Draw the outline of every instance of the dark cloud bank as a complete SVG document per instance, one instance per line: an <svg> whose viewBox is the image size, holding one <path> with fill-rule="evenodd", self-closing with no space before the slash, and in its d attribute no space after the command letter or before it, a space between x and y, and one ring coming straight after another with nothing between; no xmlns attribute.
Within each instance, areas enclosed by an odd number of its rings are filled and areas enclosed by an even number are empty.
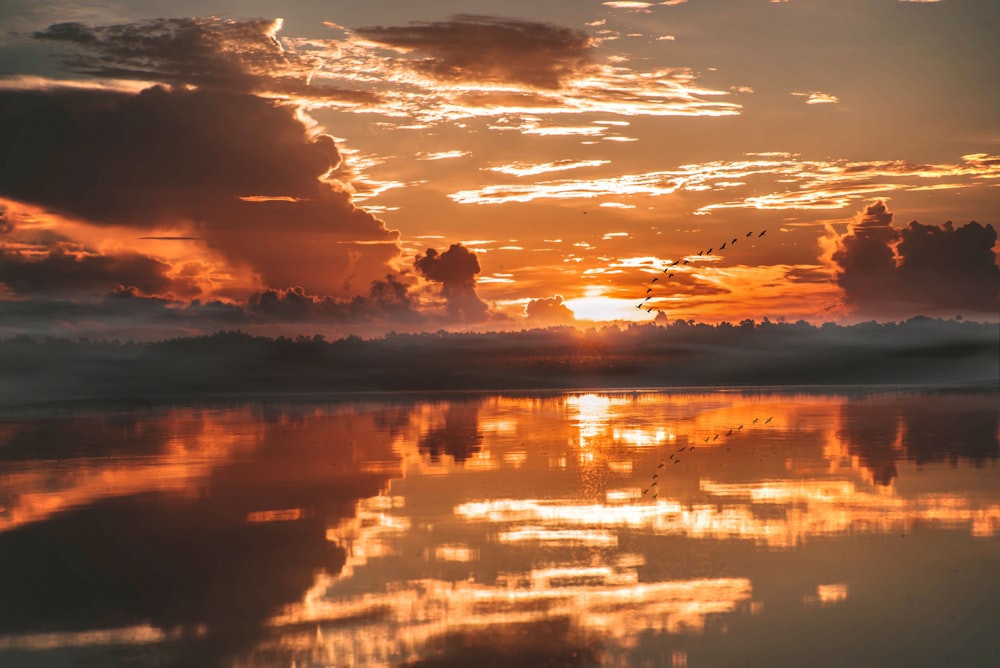
<svg viewBox="0 0 1000 668"><path fill-rule="evenodd" d="M902 229L892 226L893 215L882 201L876 201L865 209L846 235L840 237L839 248L831 257L837 266L837 283L844 291L846 302L858 312L886 317L918 313L953 315L959 313L996 314L1000 309L1000 271L993 248L997 239L996 230L990 225L982 225L974 221L957 228L949 221L939 226L927 225L914 221Z"/></svg>
<svg viewBox="0 0 1000 668"><path fill-rule="evenodd" d="M0 343L0 366L5 369L6 401L27 404L61 399L157 401L193 396L410 390L542 389L806 384L811 385L878 383L972 385L996 388L1000 378L999 324L915 318L898 324L865 323L851 326L770 323L709 326L678 321L666 327L651 325L580 333L570 328L484 334L449 333L398 335L367 341L354 337L328 342L319 337L269 338L237 332L143 344L128 344L20 337Z"/></svg>

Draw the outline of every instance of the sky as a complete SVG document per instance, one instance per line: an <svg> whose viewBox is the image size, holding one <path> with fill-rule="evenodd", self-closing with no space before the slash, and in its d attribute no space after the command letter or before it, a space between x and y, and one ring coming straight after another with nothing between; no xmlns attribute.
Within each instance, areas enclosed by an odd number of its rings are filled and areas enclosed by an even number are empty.
<svg viewBox="0 0 1000 668"><path fill-rule="evenodd" d="M239 328L267 333L314 332L335 335L447 329L494 330L633 322L777 320L821 322L891 321L917 316L996 320L1000 302L996 241L1000 218L1000 5L984 0L670 0L658 3L579 0L487 2L140 0L57 2L6 0L0 17L0 335L48 333L153 338Z"/></svg>

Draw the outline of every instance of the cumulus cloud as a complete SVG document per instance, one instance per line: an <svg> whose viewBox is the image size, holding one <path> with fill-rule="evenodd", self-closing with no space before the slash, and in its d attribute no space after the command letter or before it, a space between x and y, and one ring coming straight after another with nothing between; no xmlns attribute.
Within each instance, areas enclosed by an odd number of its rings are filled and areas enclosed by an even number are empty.
<svg viewBox="0 0 1000 668"><path fill-rule="evenodd" d="M579 31L550 24L516 19L469 15L458 15L446 21L412 23L408 26L368 27L358 29L357 33L368 39L398 48L416 51L422 57L412 65L418 70L442 81L470 79L480 82L513 83L544 89L557 89L567 80L591 69L589 36Z"/></svg>
<svg viewBox="0 0 1000 668"><path fill-rule="evenodd" d="M451 317L461 322L480 322L487 318L488 306L477 296L475 278L481 269L476 255L461 244L452 244L446 252L440 254L435 248L428 248L424 254L418 254L415 260L415 268L426 278L442 284L441 293L446 301L446 309Z"/></svg>
<svg viewBox="0 0 1000 668"><path fill-rule="evenodd" d="M303 288L296 286L286 289L270 289L252 296L248 303L248 313L255 318L277 322L326 322L344 320L392 319L395 323L419 320L416 301L409 292L409 287L390 274L382 280L373 281L367 295L359 295L349 300L338 300L327 296L323 297L307 294Z"/></svg>
<svg viewBox="0 0 1000 668"><path fill-rule="evenodd" d="M530 321L535 324L552 325L572 325L575 321L575 315L565 304L562 296L558 295L550 298L534 299L528 302L525 308L525 314Z"/></svg>
<svg viewBox="0 0 1000 668"><path fill-rule="evenodd" d="M247 266L266 286L300 285L312 293L346 296L385 274L399 254L398 235L372 214L355 207L347 190L336 182L342 160L331 136L311 134L292 109L252 95L203 91L167 90L156 86L137 95L72 91L0 91L0 196L40 206L100 226L124 226L150 233L162 226L187 226L190 234L237 266Z"/></svg>
<svg viewBox="0 0 1000 668"><path fill-rule="evenodd" d="M860 312L907 314L917 313L944 314L967 312L995 314L1000 306L1000 272L993 249L998 235L992 226L971 222L956 229L950 220L939 226L927 225L914 221L902 229L892 226L893 215L882 200L876 200L860 212L848 231L837 239L837 249L832 255L838 285L843 289L846 302Z"/></svg>

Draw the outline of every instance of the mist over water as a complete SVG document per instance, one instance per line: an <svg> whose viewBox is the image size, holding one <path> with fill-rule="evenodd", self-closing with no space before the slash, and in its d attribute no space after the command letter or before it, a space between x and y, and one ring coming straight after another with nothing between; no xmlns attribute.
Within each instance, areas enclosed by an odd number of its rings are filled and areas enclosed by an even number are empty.
<svg viewBox="0 0 1000 668"><path fill-rule="evenodd" d="M963 392L707 390L689 393L646 391L371 396L357 401L177 406L121 412L69 412L0 421L0 665L421 666L613 666L992 665L1000 659L994 624L1000 580L1000 412L995 391Z"/></svg>

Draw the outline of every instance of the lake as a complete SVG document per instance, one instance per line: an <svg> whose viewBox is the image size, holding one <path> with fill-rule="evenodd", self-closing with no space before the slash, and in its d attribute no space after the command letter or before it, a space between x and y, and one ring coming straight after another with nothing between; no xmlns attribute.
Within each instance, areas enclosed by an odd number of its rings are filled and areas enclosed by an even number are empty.
<svg viewBox="0 0 1000 668"><path fill-rule="evenodd" d="M1000 666L1000 442L997 392L922 392L858 387L849 391L733 390L411 395L372 395L348 400L179 405L129 411L69 410L0 420L0 666L673 666Z"/></svg>

